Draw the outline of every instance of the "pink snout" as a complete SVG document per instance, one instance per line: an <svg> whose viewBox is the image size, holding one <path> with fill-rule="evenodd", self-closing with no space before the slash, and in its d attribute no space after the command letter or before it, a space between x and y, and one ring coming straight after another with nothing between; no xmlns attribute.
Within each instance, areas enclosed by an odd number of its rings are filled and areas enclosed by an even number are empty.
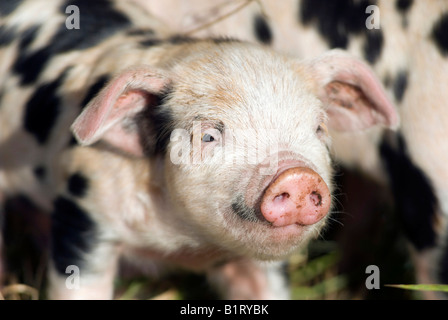
<svg viewBox="0 0 448 320"><path fill-rule="evenodd" d="M271 222L274 227L282 227L295 224L302 225L311 225L316 223L322 219L328 212L331 204L331 197L328 187L321 177L314 170L304 167L295 167L286 170L279 175L268 187L263 195L260 208L263 216L267 221Z"/></svg>

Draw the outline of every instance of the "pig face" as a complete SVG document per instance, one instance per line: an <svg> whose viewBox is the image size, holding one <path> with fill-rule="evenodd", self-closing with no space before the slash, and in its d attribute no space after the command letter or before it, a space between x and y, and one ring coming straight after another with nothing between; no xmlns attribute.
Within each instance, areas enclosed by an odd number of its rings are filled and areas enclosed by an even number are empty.
<svg viewBox="0 0 448 320"><path fill-rule="evenodd" d="M271 258L284 253L302 243L321 228L326 220L316 218L314 222L305 224L297 220L277 226L266 218L261 208L264 194L275 177L288 168L298 167L312 169L325 185L325 208L318 215L322 218L328 212L330 204L331 166L327 148L328 138L324 132L326 115L321 102L308 89L300 77L293 62L263 50L253 50L252 55L247 56L244 50L227 50L221 54L228 61L218 64L209 56L195 57L195 63L188 62L172 71L182 74L175 86L167 103L176 120L181 118L171 136L166 163L166 175L169 181L170 194L175 194L180 208L186 208L188 224L195 223L195 230L201 230L201 236L214 244L238 252L264 258ZM289 215L284 203L282 208L270 208L271 212L279 209L278 215ZM188 92L200 93L192 99Z"/></svg>
<svg viewBox="0 0 448 320"><path fill-rule="evenodd" d="M397 125L397 116L377 80L365 65L344 53L336 51L310 61L296 61L256 46L237 42L201 45L162 69L139 65L120 74L91 102L73 125L73 131L81 144L88 145L99 140L103 140L127 153L140 156L145 154L147 135L153 129L137 130L128 124L133 121L138 125L142 115L149 119L151 112L169 119L161 130L170 136L162 153L151 157L163 157L163 182L174 210L166 214L175 215L192 237L204 243L232 252L261 259L275 259L282 258L317 234L325 224L331 208L331 193L333 189L327 125L338 130L360 130L379 123L390 126ZM161 105L155 97L163 92L165 96Z"/></svg>

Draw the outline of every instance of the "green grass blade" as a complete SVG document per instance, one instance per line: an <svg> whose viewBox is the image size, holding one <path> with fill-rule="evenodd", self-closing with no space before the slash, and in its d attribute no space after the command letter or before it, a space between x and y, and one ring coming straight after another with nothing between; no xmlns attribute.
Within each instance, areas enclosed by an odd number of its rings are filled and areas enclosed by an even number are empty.
<svg viewBox="0 0 448 320"><path fill-rule="evenodd" d="M137 299L138 293L140 292L144 285L142 282L134 282L132 283L131 283L125 292L119 298L119 300L130 300Z"/></svg>
<svg viewBox="0 0 448 320"><path fill-rule="evenodd" d="M409 285L407 285L403 284L400 284L396 285L386 285L384 286L407 290L422 291L431 291L444 292L448 292L448 285L432 284Z"/></svg>

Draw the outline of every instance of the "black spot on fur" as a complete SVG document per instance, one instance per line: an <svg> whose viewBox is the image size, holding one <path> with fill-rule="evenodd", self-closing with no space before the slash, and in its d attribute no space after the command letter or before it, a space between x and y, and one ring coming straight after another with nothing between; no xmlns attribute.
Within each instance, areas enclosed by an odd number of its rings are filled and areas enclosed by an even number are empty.
<svg viewBox="0 0 448 320"><path fill-rule="evenodd" d="M69 147L73 147L78 145L78 143L76 139L72 133L69 141Z"/></svg>
<svg viewBox="0 0 448 320"><path fill-rule="evenodd" d="M40 144L44 144L47 140L59 114L60 110L60 99L57 92L64 79L68 69L60 77L51 82L40 85L28 101L25 108L24 121L24 128L35 137Z"/></svg>
<svg viewBox="0 0 448 320"><path fill-rule="evenodd" d="M218 44L228 43L235 42L240 42L240 40L234 38L228 37L220 37L216 38L212 38L213 43Z"/></svg>
<svg viewBox="0 0 448 320"><path fill-rule="evenodd" d="M40 27L38 26L33 26L29 28L22 32L21 37L21 39L19 43L19 50L22 51L27 49L30 44L34 41L35 37L36 37Z"/></svg>
<svg viewBox="0 0 448 320"><path fill-rule="evenodd" d="M412 160L409 158L404 138L399 133L395 136L388 136L384 138L380 146L380 153L384 164L390 178L391 186L395 201L396 209L400 216L403 224L404 231L417 250L422 250L436 246L436 234L433 225L437 201L430 183L424 172L413 164ZM391 144L392 137L396 142Z"/></svg>
<svg viewBox="0 0 448 320"><path fill-rule="evenodd" d="M77 265L81 270L85 262L83 256L91 251L97 240L97 230L94 222L85 211L72 201L63 197L58 197L54 203L54 211L51 217L51 234L52 238L51 245L51 255L56 269L59 273L64 275L68 265Z"/></svg>
<svg viewBox="0 0 448 320"><path fill-rule="evenodd" d="M265 18L261 15L256 15L254 19L254 29L255 35L257 40L264 44L271 44L272 42L272 32Z"/></svg>
<svg viewBox="0 0 448 320"><path fill-rule="evenodd" d="M139 42L142 46L146 47L150 47L158 45L162 43L163 42L159 39L154 38L142 40Z"/></svg>
<svg viewBox="0 0 448 320"><path fill-rule="evenodd" d="M312 0L305 0L301 2L301 20L305 26L313 23L317 23L318 30L324 38L328 41L331 48L347 48L348 44L348 32L346 24L334 13L343 11L341 7L341 11L335 11L336 7L335 6L338 1L330 1Z"/></svg>
<svg viewBox="0 0 448 320"><path fill-rule="evenodd" d="M438 280L443 284L448 284L448 243L445 243L440 260L438 264L438 274L439 278ZM448 235L448 232L445 232L446 235Z"/></svg>
<svg viewBox="0 0 448 320"><path fill-rule="evenodd" d="M164 107L164 105L170 94L170 89L167 88L165 92L158 96L152 96L151 99L150 105L137 115L136 122L138 123L140 142L143 147L144 153L149 156L153 156L157 154L163 154L166 152L174 122L173 116L169 109Z"/></svg>
<svg viewBox="0 0 448 320"><path fill-rule="evenodd" d="M445 13L435 24L433 28L432 34L432 38L439 49L442 55L447 56L448 56L448 13Z"/></svg>
<svg viewBox="0 0 448 320"><path fill-rule="evenodd" d="M38 180L43 181L45 179L47 172L45 167L43 166L38 166L34 168L33 172L36 177Z"/></svg>
<svg viewBox="0 0 448 320"><path fill-rule="evenodd" d="M175 44L190 44L192 43L204 41L203 39L180 35L175 35L175 36L168 38L168 43ZM222 36L224 37L213 37L208 39L214 42L213 43L217 44L233 42L237 42L239 41L235 39L230 37L226 37Z"/></svg>
<svg viewBox="0 0 448 320"><path fill-rule="evenodd" d="M384 40L383 36L383 32L379 28L378 30L374 29L372 30L368 30L367 32L366 41L364 47L364 56L367 61L372 64L376 63L380 56L382 51Z"/></svg>
<svg viewBox="0 0 448 320"><path fill-rule="evenodd" d="M148 47L154 46L162 44L171 44L175 45L188 44L194 43L201 40L191 37L178 34L170 37L166 39L151 38L143 40L139 43L141 44Z"/></svg>
<svg viewBox="0 0 448 320"><path fill-rule="evenodd" d="M130 25L129 19L121 13L114 9L111 2L104 0L91 1L85 0L69 0L60 7L61 12L65 12L65 8L69 5L74 5L78 6L81 13L80 18L80 29L66 29L65 22L61 23L57 31L51 40L43 47L32 51L28 50L21 51L13 67L14 71L21 76L21 84L25 85L33 83L38 78L48 62L53 56L75 50L83 50L95 46L107 38Z"/></svg>
<svg viewBox="0 0 448 320"><path fill-rule="evenodd" d="M173 124L173 116L168 110L164 110L160 112L153 116L152 121L156 135L155 145L154 150L154 154L165 154L166 152Z"/></svg>
<svg viewBox="0 0 448 320"><path fill-rule="evenodd" d="M17 59L13 65L12 70L17 74L21 76L20 83L22 85L27 85L31 84L36 81L46 64L51 54L51 50L48 49L51 47L39 49L30 53L28 51L20 52Z"/></svg>
<svg viewBox="0 0 448 320"><path fill-rule="evenodd" d="M7 28L7 27L3 25L4 26L0 26L0 47L5 47L9 45L17 38L16 31L14 28Z"/></svg>
<svg viewBox="0 0 448 320"><path fill-rule="evenodd" d="M137 29L132 29L126 32L127 35L134 36L152 36L155 34L154 30L150 29L145 29L135 28Z"/></svg>
<svg viewBox="0 0 448 320"><path fill-rule="evenodd" d="M19 46L18 56L12 68L17 74L21 75L21 85L29 84L36 80L42 69L45 62L46 52L47 52L46 48L41 49L33 52L27 55L29 45L33 42L39 31L39 26L33 26L26 29L20 34L13 34L13 37L20 37ZM5 43L4 45L11 44L6 35L6 41L0 41ZM13 31L8 31L11 33Z"/></svg>
<svg viewBox="0 0 448 320"><path fill-rule="evenodd" d="M68 180L68 191L73 195L77 197L84 197L87 193L89 186L89 182L87 178L80 173L76 173L72 175L71 175L69 179Z"/></svg>
<svg viewBox="0 0 448 320"><path fill-rule="evenodd" d="M26 194L18 193L20 194L8 194L6 198L2 200L3 209L0 204L0 228L3 222L4 229L0 231L0 235L3 239L2 256L5 268L14 279L20 283L25 283L34 278L32 275L38 275L42 270L42 258L46 256L49 243L49 215L32 201Z"/></svg>
<svg viewBox="0 0 448 320"><path fill-rule="evenodd" d="M243 220L250 221L255 221L257 220L255 211L253 208L249 208L245 203L244 197L240 194L239 194L232 203L231 207L234 213Z"/></svg>
<svg viewBox="0 0 448 320"><path fill-rule="evenodd" d="M165 44L181 45L184 44L191 44L204 41L203 39L180 35L176 35L165 39L151 38L140 40L139 42L142 46L149 47ZM211 41L216 44L227 43L232 42L236 42L240 41L233 38L227 37L218 37L214 38L207 38Z"/></svg>
<svg viewBox="0 0 448 320"><path fill-rule="evenodd" d="M413 3L413 0L397 0L396 4L396 8L398 12L402 15L402 22L403 28L406 28L408 24L408 21L407 14L411 8Z"/></svg>
<svg viewBox="0 0 448 320"><path fill-rule="evenodd" d="M22 0L1 0L0 3L0 16L6 16L13 12L17 7L21 4Z"/></svg>
<svg viewBox="0 0 448 320"><path fill-rule="evenodd" d="M390 87L391 89L392 83L392 79L389 73L387 73L384 77L382 82L383 82L384 87L389 89Z"/></svg>
<svg viewBox="0 0 448 320"><path fill-rule="evenodd" d="M413 3L413 0L397 0L396 5L397 10L401 13L403 14L407 13L410 9Z"/></svg>
<svg viewBox="0 0 448 320"><path fill-rule="evenodd" d="M123 30L132 24L127 16L116 10L113 6L113 2L106 0L98 0L94 1L86 0L69 0L60 7L61 12L65 12L65 8L70 5L76 5L80 11L80 29L75 29L67 30L64 23L60 28L58 34L56 34L52 42L58 41L56 52L64 52L75 49L81 50L92 47L119 31Z"/></svg>
<svg viewBox="0 0 448 320"><path fill-rule="evenodd" d="M403 71L399 72L395 80L393 90L397 102L402 102L405 93L408 85L408 72L406 71Z"/></svg>
<svg viewBox="0 0 448 320"><path fill-rule="evenodd" d="M176 35L169 38L168 37L168 42L172 44L186 44L193 43L198 41L198 39L187 36L180 35Z"/></svg>
<svg viewBox="0 0 448 320"><path fill-rule="evenodd" d="M89 103L91 99L93 99L106 84L110 77L108 75L104 75L100 77L90 86L81 104L82 109L83 108Z"/></svg>
<svg viewBox="0 0 448 320"><path fill-rule="evenodd" d="M370 0L363 0L359 1L349 0L334 0L330 1L324 0L302 0L299 10L299 20L305 25L315 24L321 35L328 41L330 48L347 48L349 39L350 33L358 34L367 30L365 23L367 17L365 10L368 6L376 3L376 1Z"/></svg>

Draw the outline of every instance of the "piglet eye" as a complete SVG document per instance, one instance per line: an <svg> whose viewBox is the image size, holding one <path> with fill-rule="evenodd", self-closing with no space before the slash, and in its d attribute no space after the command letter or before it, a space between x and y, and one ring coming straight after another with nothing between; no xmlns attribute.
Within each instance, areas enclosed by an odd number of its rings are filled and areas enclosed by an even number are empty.
<svg viewBox="0 0 448 320"><path fill-rule="evenodd" d="M202 135L202 142L212 142L216 139L213 136L207 133L206 133Z"/></svg>
<svg viewBox="0 0 448 320"><path fill-rule="evenodd" d="M323 123L322 123L317 127L316 132L317 133L319 137L324 135L328 135L328 130L325 124Z"/></svg>

